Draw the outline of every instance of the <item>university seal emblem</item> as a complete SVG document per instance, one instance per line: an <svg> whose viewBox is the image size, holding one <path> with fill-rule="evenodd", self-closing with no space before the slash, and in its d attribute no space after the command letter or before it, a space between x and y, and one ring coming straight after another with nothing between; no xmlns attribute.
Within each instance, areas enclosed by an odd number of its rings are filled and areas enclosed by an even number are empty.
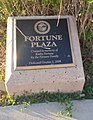
<svg viewBox="0 0 93 120"><path fill-rule="evenodd" d="M35 31L39 34L47 34L50 30L50 24L48 22L44 21L38 21L35 25L34 27Z"/></svg>

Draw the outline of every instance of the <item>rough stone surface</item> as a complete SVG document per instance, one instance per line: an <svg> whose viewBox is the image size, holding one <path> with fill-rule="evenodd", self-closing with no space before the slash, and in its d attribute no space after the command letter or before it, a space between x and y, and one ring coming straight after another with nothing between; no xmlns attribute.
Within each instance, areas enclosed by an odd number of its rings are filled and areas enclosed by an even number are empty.
<svg viewBox="0 0 93 120"><path fill-rule="evenodd" d="M6 88L7 88L10 95L17 94L22 94L23 91L39 92L43 90L44 91L55 92L59 90L63 92L71 92L82 91L84 84L85 81L83 69L81 55L79 42L77 32L75 19L73 17L69 16L66 16L63 18L68 17L70 21L71 34L72 38L72 46L75 60L75 64L77 64L73 67L65 68L45 69L31 70L25 70L15 71L14 68L14 33L13 31L14 29L12 25L13 25L14 19L17 17L10 18L8 19L7 28L7 43L6 60L6 78L5 82L6 84ZM40 16L40 20L42 18L44 18ZM29 19L30 19L30 17L26 17ZM19 18L21 18L20 16Z"/></svg>

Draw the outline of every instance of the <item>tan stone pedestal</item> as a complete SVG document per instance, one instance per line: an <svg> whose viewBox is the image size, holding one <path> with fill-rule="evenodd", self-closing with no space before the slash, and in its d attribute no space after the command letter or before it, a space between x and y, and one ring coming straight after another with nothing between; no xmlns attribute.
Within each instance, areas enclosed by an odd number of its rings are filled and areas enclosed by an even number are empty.
<svg viewBox="0 0 93 120"><path fill-rule="evenodd" d="M71 67L56 68L46 69L25 70L15 70L14 67L14 46L15 48L14 39L14 21L16 18L23 19L31 19L32 17L12 17L8 19L7 28L7 42L6 59L6 79L5 81L7 89L8 89L9 95L13 95L14 94L19 95L23 93L25 89L25 91L38 92L43 91L56 92L59 90L63 92L71 92L82 91L84 84L85 81L83 68L82 63L80 48L79 42L76 25L75 18L71 16L63 16L63 18L68 18L70 23L70 29L71 33L72 45L74 56L75 62L75 66ZM40 19L44 18L43 16L39 16L41 17L37 17ZM34 18L36 19L36 17L33 17Z"/></svg>

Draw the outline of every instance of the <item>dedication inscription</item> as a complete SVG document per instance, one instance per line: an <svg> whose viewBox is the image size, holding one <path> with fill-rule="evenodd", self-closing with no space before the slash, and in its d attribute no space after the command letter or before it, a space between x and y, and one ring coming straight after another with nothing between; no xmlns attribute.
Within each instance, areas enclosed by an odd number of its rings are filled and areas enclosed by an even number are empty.
<svg viewBox="0 0 93 120"><path fill-rule="evenodd" d="M69 19L67 18L61 18L59 22L59 24L57 27L57 22L58 22L57 18L53 19L15 19L15 28L16 48L16 63L15 67L17 70L26 69L30 69L47 68L66 67L73 66L75 65L74 62L73 52L71 42L70 30L69 23Z"/></svg>

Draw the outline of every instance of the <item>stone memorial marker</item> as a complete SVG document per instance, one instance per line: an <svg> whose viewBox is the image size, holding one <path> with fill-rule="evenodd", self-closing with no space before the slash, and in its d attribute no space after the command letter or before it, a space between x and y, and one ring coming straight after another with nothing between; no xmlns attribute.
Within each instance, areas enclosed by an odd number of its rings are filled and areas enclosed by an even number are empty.
<svg viewBox="0 0 93 120"><path fill-rule="evenodd" d="M31 17L11 17L8 19L7 26L7 40L6 61L6 77L5 84L6 82L6 87L10 95L16 94L17 95L22 94L25 89L25 91L36 92L46 91L53 92L57 92L58 90L64 92L71 92L82 91L85 79L83 69L81 56L79 43L77 31L76 26L75 18L71 16L61 16L60 20L59 21L57 16L35 16Z"/></svg>

